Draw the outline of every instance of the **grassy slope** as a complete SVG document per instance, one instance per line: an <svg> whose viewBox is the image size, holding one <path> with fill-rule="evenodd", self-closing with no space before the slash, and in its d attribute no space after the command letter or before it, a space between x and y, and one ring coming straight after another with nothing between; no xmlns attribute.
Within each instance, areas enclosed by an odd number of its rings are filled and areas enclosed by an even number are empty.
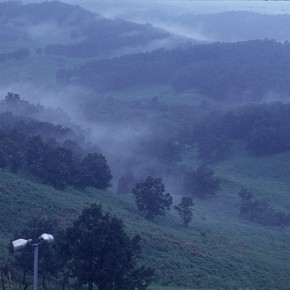
<svg viewBox="0 0 290 290"><path fill-rule="evenodd" d="M275 157L255 158L244 155L243 151L239 150L233 157L214 166L218 175L224 177L223 188L216 197L211 200L196 200L193 223L186 229L182 227L181 222L173 210L165 217L158 218L153 222L147 221L140 215L131 196L117 196L109 192L102 192L92 189L81 192L72 188L62 192L54 190L50 187L33 183L19 177L6 172L0 172L0 196L1 200L0 231L0 249L4 262L6 254L5 246L11 237L12 232L17 228L21 228L31 216L38 214L46 214L55 216L63 223L69 222L78 215L84 206L92 202L101 202L105 209L124 220L127 230L132 234L141 233L144 252L143 258L147 265L151 265L156 268L156 278L158 286L154 290L165 289L175 289L180 285L192 289L196 287L204 289L233 289L238 288L247 289L286 289L290 281L290 266L288 262L290 254L289 244L290 232L289 228L274 228L261 226L242 221L238 217L239 201L236 193L242 186L254 191L254 195L273 201L279 208L288 209L290 204L287 200L287 181L285 177L289 170L288 166L290 158L290 154L284 154ZM284 173L277 178L279 172ZM189 163L191 158L186 158ZM282 203L282 198L287 201ZM175 197L176 203L179 197Z"/></svg>
<svg viewBox="0 0 290 290"><path fill-rule="evenodd" d="M285 153L269 157L255 158L247 154L241 144L237 144L230 157L226 160L213 165L217 175L223 178L222 190L212 200L195 200L194 220L187 230L183 228L179 218L173 210L165 217L158 218L154 222L149 222L140 215L131 196L117 196L109 192L102 192L92 189L82 192L71 188L63 192L57 191L49 187L31 182L6 172L0 172L0 253L4 264L7 257L6 246L14 231L23 226L33 215L44 214L56 216L64 225L77 216L85 205L94 202L101 202L107 210L123 219L129 232L133 234L139 233L142 237L145 263L156 268L156 279L158 286L151 288L155 290L173 290L179 286L188 287L179 289L191 289L195 288L210 289L286 289L290 283L290 266L288 262L290 255L289 243L290 233L289 228L278 228L264 227L239 220L239 200L237 193L242 187L251 190L255 197L267 199L273 206L286 212L290 209L288 193L290 168L290 153ZM31 71L30 77L35 81L48 79L52 80L57 68L76 65L68 59L50 58L45 56L39 57L34 55L14 66L9 66L6 71L7 82L11 79L24 81L27 71ZM152 88L142 87L122 92L108 92L115 97L136 99L151 98L157 95L160 102L192 104L193 100L198 105L202 99L194 92L186 92L177 97L170 88L161 86ZM184 156L184 163L195 168L197 164L195 152L190 152ZM6 63L1 69L5 69Z"/></svg>
<svg viewBox="0 0 290 290"><path fill-rule="evenodd" d="M137 210L132 196L117 196L109 192L102 192L92 189L81 192L71 188L63 192L57 191L49 187L31 182L6 172L0 172L0 198L1 202L0 227L0 253L4 263L7 257L6 246L15 230L22 227L33 215L41 214L54 215L64 224L68 223L79 214L84 206L93 202L101 202L106 210L123 219L127 229L132 234L141 233L144 253L143 261L156 269L156 286L151 289L157 290L185 289L239 289L286 289L290 281L290 266L288 262L290 255L289 243L290 233L289 228L278 228L264 227L239 220L239 200L237 193L242 187L251 190L255 197L267 199L274 207L287 212L290 207L288 193L290 166L290 152L273 156L257 158L248 155L243 144L237 144L229 158L213 165L217 175L223 178L222 190L211 200L196 200L193 222L187 229L183 228L180 219L172 209L166 217L157 218L153 223L145 220ZM170 88L161 86L152 88L143 87L122 92L108 93L120 98L144 99L158 96L159 102L183 104L191 104L194 98L197 105L203 99L194 92L187 92L177 97ZM183 164L195 168L199 165L194 150L184 155ZM174 202L178 202L177 196Z"/></svg>

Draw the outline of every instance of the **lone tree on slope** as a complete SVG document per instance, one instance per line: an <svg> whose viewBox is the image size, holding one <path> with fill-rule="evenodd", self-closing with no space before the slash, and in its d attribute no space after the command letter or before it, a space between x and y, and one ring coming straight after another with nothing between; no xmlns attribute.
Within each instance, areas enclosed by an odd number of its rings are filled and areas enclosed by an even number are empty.
<svg viewBox="0 0 290 290"><path fill-rule="evenodd" d="M188 196L184 196L179 204L174 207L175 211L176 209L179 215L182 219L185 227L187 227L189 223L190 222L191 222L193 214L193 207L194 205L192 197Z"/></svg>
<svg viewBox="0 0 290 290"><path fill-rule="evenodd" d="M161 215L165 215L167 209L168 211L172 203L172 198L170 194L165 192L165 187L163 183L161 178L155 178L148 176L145 181L142 181L136 184L132 191L136 198L136 202L137 206L140 211L145 211L147 219L152 219L156 216Z"/></svg>

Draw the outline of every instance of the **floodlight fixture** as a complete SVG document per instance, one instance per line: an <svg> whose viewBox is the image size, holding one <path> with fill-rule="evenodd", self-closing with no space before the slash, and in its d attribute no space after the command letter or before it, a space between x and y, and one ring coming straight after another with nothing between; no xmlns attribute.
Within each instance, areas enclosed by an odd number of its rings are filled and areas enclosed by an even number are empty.
<svg viewBox="0 0 290 290"><path fill-rule="evenodd" d="M13 241L12 244L15 251L18 251L23 249L28 245L32 246L34 249L34 286L33 290L37 290L38 278L38 249L40 245L45 244L49 244L53 243L54 239L54 238L51 234L43 233L39 238L37 242L33 242L33 240L31 239L23 239L21 238Z"/></svg>
<svg viewBox="0 0 290 290"><path fill-rule="evenodd" d="M26 247L26 246L30 240L20 239L18 239L12 242L14 250L17 251L21 250Z"/></svg>
<svg viewBox="0 0 290 290"><path fill-rule="evenodd" d="M50 244L54 241L54 237L52 235L45 233L43 233L39 238L40 242L47 243L45 244Z"/></svg>

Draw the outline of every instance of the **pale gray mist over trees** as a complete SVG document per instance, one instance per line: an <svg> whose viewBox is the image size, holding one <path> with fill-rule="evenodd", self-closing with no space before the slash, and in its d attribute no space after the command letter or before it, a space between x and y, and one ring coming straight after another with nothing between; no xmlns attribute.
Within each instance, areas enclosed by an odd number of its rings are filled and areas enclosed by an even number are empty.
<svg viewBox="0 0 290 290"><path fill-rule="evenodd" d="M24 229L11 229L8 222L1 225L10 236L29 235L37 236L46 226L62 242L43 252L48 261L40 260L43 289L60 282L62 289L110 289L131 290L148 288L151 282L162 287L187 287L191 289L284 289L290 280L290 269L287 261L290 217L289 185L290 139L290 1L104 1L23 1L0 1L0 180L3 175L3 198L9 196L11 187L5 180L12 176L31 182L22 191L28 194L41 186L60 196L63 204L75 202L78 206L66 210L59 223L44 216L31 219ZM24 289L28 288L31 265L23 260L31 259L31 253L23 252L14 256L13 264L23 278L18 281ZM5 278L9 272L3 263L1 281L5 290ZM77 199L80 195L94 199L91 205ZM47 202L47 207L57 215L61 212ZM20 208L26 204L16 195L15 200ZM277 243L271 241L273 233Z"/></svg>

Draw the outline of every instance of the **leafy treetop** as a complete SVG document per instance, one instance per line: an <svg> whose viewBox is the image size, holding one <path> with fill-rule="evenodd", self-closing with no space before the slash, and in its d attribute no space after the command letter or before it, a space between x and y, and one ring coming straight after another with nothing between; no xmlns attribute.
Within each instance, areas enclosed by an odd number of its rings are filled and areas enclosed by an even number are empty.
<svg viewBox="0 0 290 290"><path fill-rule="evenodd" d="M137 207L141 211L145 211L147 219L153 219L154 216L165 215L166 210L169 210L172 203L172 198L170 194L165 192L165 187L163 183L161 178L155 178L148 176L145 180L140 182L136 184L132 191L136 198Z"/></svg>

